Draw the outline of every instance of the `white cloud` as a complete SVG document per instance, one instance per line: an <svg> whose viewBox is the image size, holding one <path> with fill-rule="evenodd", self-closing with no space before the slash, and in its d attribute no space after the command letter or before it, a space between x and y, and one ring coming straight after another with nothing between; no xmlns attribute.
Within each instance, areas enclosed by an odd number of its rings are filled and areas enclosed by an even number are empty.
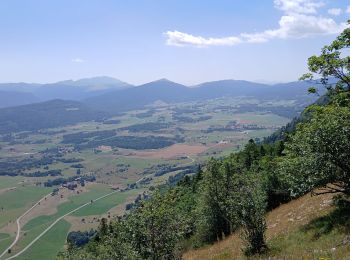
<svg viewBox="0 0 350 260"><path fill-rule="evenodd" d="M76 58L72 59L72 62L79 63L83 63L86 61L83 59L79 58Z"/></svg>
<svg viewBox="0 0 350 260"><path fill-rule="evenodd" d="M220 46L232 46L243 43L260 43L275 39L304 38L313 36L324 35L337 34L346 28L346 23L338 23L331 18L320 16L317 13L317 9L325 5L322 1L308 0L274 0L275 7L283 11L284 15L279 19L279 26L275 29L270 29L256 33L244 33L234 36L216 38L199 36L177 31L168 31L165 33L167 45L176 46L193 46L197 47Z"/></svg>
<svg viewBox="0 0 350 260"><path fill-rule="evenodd" d="M189 34L177 31L167 31L165 34L167 38L167 43L168 45L177 46L182 46L191 45L199 47L204 47L213 45L216 46L232 46L241 43L241 39L238 37L234 37L212 38L205 38L200 36L196 36Z"/></svg>
<svg viewBox="0 0 350 260"><path fill-rule="evenodd" d="M274 30L268 30L264 32L265 36L271 39L276 38L286 39L289 38L303 38L311 36L320 35L336 34L340 32L345 28L345 24L337 24L334 20L330 18L326 18L301 14L290 15L282 16L279 22L279 28Z"/></svg>
<svg viewBox="0 0 350 260"><path fill-rule="evenodd" d="M339 16L342 12L343 11L339 8L331 8L333 9L329 9L328 12L329 14L335 16Z"/></svg>
<svg viewBox="0 0 350 260"><path fill-rule="evenodd" d="M345 12L349 14L350 14L350 6L348 6Z"/></svg>
<svg viewBox="0 0 350 260"><path fill-rule="evenodd" d="M275 7L287 13L296 13L313 14L317 13L317 9L325 5L323 1L307 0L274 0Z"/></svg>

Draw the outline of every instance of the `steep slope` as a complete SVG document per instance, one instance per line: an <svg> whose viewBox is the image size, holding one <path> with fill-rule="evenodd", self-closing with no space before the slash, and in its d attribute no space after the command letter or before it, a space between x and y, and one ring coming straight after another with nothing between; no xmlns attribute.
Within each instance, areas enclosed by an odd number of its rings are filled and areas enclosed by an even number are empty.
<svg viewBox="0 0 350 260"><path fill-rule="evenodd" d="M348 221L350 213L347 211L341 212L332 205L332 200L333 194L327 194L320 196L313 196L307 194L302 197L280 206L267 214L267 230L266 235L270 251L263 257L276 257L273 259L319 259L319 257L327 257L330 259L344 259L350 257L350 247L347 234L347 229L349 225ZM211 259L245 259L242 249L243 243L238 232L220 242L196 250L192 250L184 254L184 259L188 260ZM342 222L347 221L347 223Z"/></svg>
<svg viewBox="0 0 350 260"><path fill-rule="evenodd" d="M21 131L35 131L40 129L57 127L87 121L102 119L106 114L102 112L98 112L91 109L79 102L75 101L52 100L50 101L20 106L0 109L0 134L4 134Z"/></svg>

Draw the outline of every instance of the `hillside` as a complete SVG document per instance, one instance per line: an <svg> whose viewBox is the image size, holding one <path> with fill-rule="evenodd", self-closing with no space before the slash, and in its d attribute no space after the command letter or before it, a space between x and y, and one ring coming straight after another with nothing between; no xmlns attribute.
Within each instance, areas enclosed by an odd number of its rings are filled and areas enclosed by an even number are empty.
<svg viewBox="0 0 350 260"><path fill-rule="evenodd" d="M274 257L278 259L286 257L289 259L298 259L305 258L312 259L320 257L331 257L331 259L344 259L350 257L350 246L347 234L347 229L350 224L348 218L350 212L336 210L332 203L333 194L329 194L320 196L311 196L311 194L306 194L300 198L296 199L273 210L267 214L267 229L266 234L267 242L271 250L264 257ZM238 231L224 240L208 246L195 250L190 250L183 255L184 260L218 259L222 260L229 259L245 259L242 249L244 243ZM342 223L345 219L346 223Z"/></svg>
<svg viewBox="0 0 350 260"><path fill-rule="evenodd" d="M81 122L101 119L107 114L95 111L76 101L53 100L45 102L0 109L0 134L5 134L20 131L34 131L45 128L52 128Z"/></svg>
<svg viewBox="0 0 350 260"><path fill-rule="evenodd" d="M76 80L68 80L50 84L44 84L39 88L38 88L32 93L37 96L42 100L60 99L75 100L82 100L90 97L97 96L113 91L124 89L133 86L129 84L114 78L106 77L96 77L92 78L88 78Z"/></svg>
<svg viewBox="0 0 350 260"><path fill-rule="evenodd" d="M285 99L298 98L302 97L306 98L307 94L307 90L311 83L301 82L296 82L282 83L271 85L264 84L252 82L241 80L222 80L220 81L207 82L196 86L193 90L194 94L193 95L203 99L224 96L250 96L261 99L268 99L272 97L280 99Z"/></svg>
<svg viewBox="0 0 350 260"><path fill-rule="evenodd" d="M303 82L294 82L272 85L263 84L240 80L225 80L209 82L190 87L164 79L151 82L138 86L133 86L120 80L108 77L95 77L76 80L67 80L54 83L46 84L12 83L0 83L0 91L6 91L6 93L0 95L1 107L6 107L29 104L40 101L45 101L57 99L83 101L87 105L94 109L112 112L117 112L143 108L157 101L161 101L169 103L196 101L212 99L224 97L237 97L241 96L255 98L259 100L278 99L296 100L302 106L308 105L314 101L315 97L307 95L307 90L310 84Z"/></svg>
<svg viewBox="0 0 350 260"><path fill-rule="evenodd" d="M88 246L82 246L76 250L61 253L62 259L74 259L84 257L107 259L111 257L133 259L179 259L184 252L184 259L228 259L250 257L274 257L278 258L323 257L342 259L350 255L348 232L350 211L348 174L349 164L345 159L349 154L350 132L349 91L341 91L333 94L329 93L330 102L322 105L313 105L308 108L309 116L293 130L288 139L269 143L257 143L251 138L241 151L219 159L212 158L207 161L203 170L199 166L197 173L185 176L177 182L155 188L146 196L130 205L128 213L123 217L100 225L96 235ZM80 241L74 239L67 242L70 248ZM336 200L332 200L333 195L339 195Z"/></svg>
<svg viewBox="0 0 350 260"><path fill-rule="evenodd" d="M114 220L102 219L95 236L67 236L68 250L59 254L59 259L183 259L262 259L344 259L350 257L350 241L349 237L350 223L350 165L349 161L350 141L350 102L349 57L341 58L340 51L349 47L350 29L345 29L335 41L322 49L320 56L312 56L308 61L309 73L304 74L301 78L308 81L320 76L320 81L327 91L324 98L305 108L302 119L288 126L288 136L282 135L280 140L273 138L266 142L251 138L239 151L220 157L209 157L205 164L199 165L195 173L184 175L176 180L162 185L150 187L149 192L128 206L126 215ZM229 96L231 89L229 81L211 83L191 89L163 80L146 85L146 89L156 85L155 89L163 91L165 86L182 98L193 98L192 93L201 92L203 87L210 93L211 89L223 89ZM268 87L261 85L253 87L246 82L235 82L249 90L254 89L249 96L264 98L260 91L269 95L270 88L275 90L275 97L297 97L299 89L293 84L276 85ZM315 87L309 87L308 93L320 94ZM297 85L306 91L307 83L298 83ZM184 91L191 94L184 97ZM137 91L144 90L140 86Z"/></svg>
<svg viewBox="0 0 350 260"><path fill-rule="evenodd" d="M254 98L259 100L274 99L279 99L296 100L303 106L307 105L315 101L315 97L308 95L307 90L311 83L299 82L293 82L285 84L268 85L246 81L236 80L224 80L204 83L193 87L189 87L164 79L156 81L139 86L118 91L109 92L100 96L96 96L83 100L86 104L96 109L107 111L116 112L142 108L157 101L161 101L169 103L195 101L212 99L224 97L237 97L242 96Z"/></svg>
<svg viewBox="0 0 350 260"><path fill-rule="evenodd" d="M22 105L38 102L40 100L34 94L30 93L14 91L4 91L0 90L0 108L17 106Z"/></svg>
<svg viewBox="0 0 350 260"><path fill-rule="evenodd" d="M17 83L0 83L0 90L3 91L12 91L21 92L32 93L42 85L42 84L20 82L19 82Z"/></svg>
<svg viewBox="0 0 350 260"><path fill-rule="evenodd" d="M75 80L67 80L54 83L41 84L27 83L22 82L16 83L0 83L0 108L30 104L41 101L46 101L54 99L76 100L80 100L94 96L98 96L108 92L133 87L129 84L120 80L104 76L98 77L86 78Z"/></svg>
<svg viewBox="0 0 350 260"><path fill-rule="evenodd" d="M152 82L136 87L118 91L111 92L100 96L90 98L85 100L84 103L96 109L107 111L111 111L116 112L142 108L147 105L159 100L166 102L178 102L182 101L191 100L191 96L188 95L191 90L187 87L183 85L164 79Z"/></svg>
<svg viewBox="0 0 350 260"><path fill-rule="evenodd" d="M112 88L113 89L121 89L131 87L132 85L115 78L105 76L101 76L99 77L86 78L75 80L68 80L55 83L56 84L69 85L71 86L84 87L88 88L89 91L108 89Z"/></svg>

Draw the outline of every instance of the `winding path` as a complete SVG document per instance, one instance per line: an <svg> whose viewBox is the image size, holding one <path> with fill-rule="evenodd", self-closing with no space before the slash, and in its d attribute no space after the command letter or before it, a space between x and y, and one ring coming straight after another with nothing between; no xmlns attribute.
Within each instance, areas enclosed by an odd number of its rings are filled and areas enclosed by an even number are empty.
<svg viewBox="0 0 350 260"><path fill-rule="evenodd" d="M67 216L71 214L92 203L107 197L121 191L114 191L112 192L97 198L78 207L70 211L57 219L47 228L27 245L27 246L17 253L5 259L6 260L10 260L15 258L19 256L29 249L32 245L36 242L51 229L54 225ZM48 194L41 199L36 203L16 220L17 226L17 232L15 240L12 243L0 256L1 259L8 251L10 249L18 242L20 236L21 228L20 224L20 220L26 215L33 209L50 194ZM151 175L145 176L136 181L136 185L137 184L142 180L147 177L148 177L154 174L149 174ZM184 165L190 164L196 162L194 161L196 160L189 156L186 156L192 161Z"/></svg>
<svg viewBox="0 0 350 260"><path fill-rule="evenodd" d="M57 219L47 228L40 234L30 243L24 248L20 251L14 255L7 258L5 259L8 260L13 259L24 253L27 250L37 241L44 235L58 222L67 216L79 210L84 207L91 204L91 201L90 201L86 203L65 214ZM8 251L10 249L16 244L19 238L21 229L20 225L20 221L22 217L23 217L27 214L39 203L43 200L44 200L46 196L39 201L31 208L28 210L21 216L17 219L17 226L18 230L17 233L16 238L13 242L0 256L0 258L5 255ZM114 191L112 192L92 200L92 202L95 202L111 195L120 191Z"/></svg>
<svg viewBox="0 0 350 260"><path fill-rule="evenodd" d="M20 236L21 228L20 223L21 219L25 216L45 199L49 194L47 194L37 202L29 209L16 220L17 226L17 231L15 239L9 247L5 249L3 253L0 256L1 259L8 251L9 250L18 242Z"/></svg>

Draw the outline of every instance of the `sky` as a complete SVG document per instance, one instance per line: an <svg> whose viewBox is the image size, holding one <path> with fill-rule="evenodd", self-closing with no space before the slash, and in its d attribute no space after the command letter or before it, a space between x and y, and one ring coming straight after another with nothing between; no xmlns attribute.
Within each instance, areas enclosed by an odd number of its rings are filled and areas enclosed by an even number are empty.
<svg viewBox="0 0 350 260"><path fill-rule="evenodd" d="M110 76L134 84L140 84L159 79L164 78L188 85L209 81L225 79L241 79L268 83L294 81L307 70L307 58L318 53L323 46L329 43L347 26L346 22L350 17L350 0L148 0L0 0L0 82L31 82L44 83L98 76Z"/></svg>

